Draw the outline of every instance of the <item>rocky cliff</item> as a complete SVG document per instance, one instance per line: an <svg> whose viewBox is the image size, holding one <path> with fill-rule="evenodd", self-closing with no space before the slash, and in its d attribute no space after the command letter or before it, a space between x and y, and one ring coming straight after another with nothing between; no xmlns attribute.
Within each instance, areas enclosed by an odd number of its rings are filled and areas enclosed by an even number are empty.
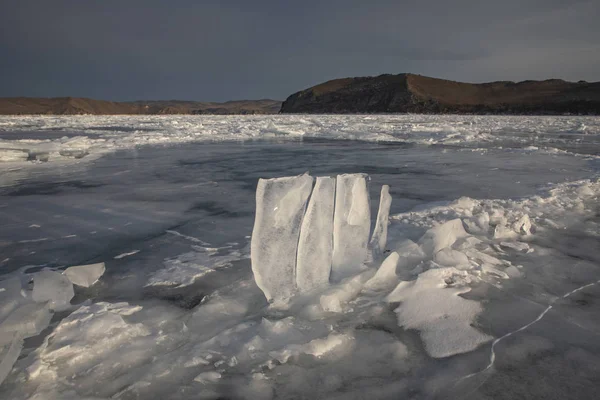
<svg viewBox="0 0 600 400"><path fill-rule="evenodd" d="M582 81L576 83L555 79L540 81L509 82L505 81L477 84L464 83L410 74L400 74L338 79L326 82L291 95L282 105L281 113L444 113L479 114L600 114L600 82L590 83Z"/></svg>

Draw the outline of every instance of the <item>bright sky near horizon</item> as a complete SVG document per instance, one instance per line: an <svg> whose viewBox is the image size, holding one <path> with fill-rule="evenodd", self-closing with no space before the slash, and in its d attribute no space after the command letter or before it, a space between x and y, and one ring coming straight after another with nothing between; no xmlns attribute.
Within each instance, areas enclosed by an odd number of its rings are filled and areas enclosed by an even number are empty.
<svg viewBox="0 0 600 400"><path fill-rule="evenodd" d="M333 78L407 72L467 82L560 78L568 80L600 81L600 6L597 0L507 0L501 1L447 0L323 0L319 1L243 0L132 0L128 1L20 0L0 2L0 96L77 96L111 100L170 99L213 101L266 98L283 99L293 92Z"/></svg>

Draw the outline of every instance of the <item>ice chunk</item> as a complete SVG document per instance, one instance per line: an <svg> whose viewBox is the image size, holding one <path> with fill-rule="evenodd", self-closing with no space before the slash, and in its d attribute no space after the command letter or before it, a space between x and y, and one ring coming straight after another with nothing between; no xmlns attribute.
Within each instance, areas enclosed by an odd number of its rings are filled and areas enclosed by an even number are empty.
<svg viewBox="0 0 600 400"><path fill-rule="evenodd" d="M331 271L333 240L333 221L335 190L335 179L328 177L318 177L309 202L302 224L300 235L296 268L296 283L299 291L308 291L317 287L327 285Z"/></svg>
<svg viewBox="0 0 600 400"><path fill-rule="evenodd" d="M500 243L500 246L513 249L514 250L522 252L530 252L534 249L531 249L529 245L526 243L515 241L517 242L506 242L504 241Z"/></svg>
<svg viewBox="0 0 600 400"><path fill-rule="evenodd" d="M47 327L52 316L46 304L30 303L21 306L11 313L0 325L0 346L10 343L15 333L24 338L34 336L38 334Z"/></svg>
<svg viewBox="0 0 600 400"><path fill-rule="evenodd" d="M67 277L60 273L48 270L42 270L34 275L33 279L34 283L32 297L35 302L49 302L49 308L56 310L62 310L69 307L70 301L74 296L74 292L72 283Z"/></svg>
<svg viewBox="0 0 600 400"><path fill-rule="evenodd" d="M77 286L87 287L91 286L98 281L100 277L104 274L105 270L105 263L101 263L91 264L88 265L74 266L68 268L64 271L64 275L74 284L79 285Z"/></svg>
<svg viewBox="0 0 600 400"><path fill-rule="evenodd" d="M420 262L424 260L426 256L421 247L417 244L410 240L404 240L398 247L397 245L396 251L399 255L398 265L396 270L398 273L405 272L411 269Z"/></svg>
<svg viewBox="0 0 600 400"><path fill-rule="evenodd" d="M451 267L458 266L469 266L469 261L467 256L462 252L448 248L444 248L435 254L434 259L435 262L443 266Z"/></svg>
<svg viewBox="0 0 600 400"><path fill-rule="evenodd" d="M520 234L529 235L531 234L531 230L532 226L529 216L526 214L513 224L513 227L514 231Z"/></svg>
<svg viewBox="0 0 600 400"><path fill-rule="evenodd" d="M340 284L339 286L332 288L326 293L321 296L319 301L322 309L329 312L342 312L342 306L357 297L360 293L366 280L369 276L365 276L371 271L366 271L366 272L348 279Z"/></svg>
<svg viewBox="0 0 600 400"><path fill-rule="evenodd" d="M344 174L337 177L335 208L334 217L332 272L331 276L334 281L361 270L367 257L367 246L369 238L370 220L369 198L365 174Z"/></svg>
<svg viewBox="0 0 600 400"><path fill-rule="evenodd" d="M0 323L16 308L22 303L24 299L21 293L22 287L21 281L17 276L0 282Z"/></svg>
<svg viewBox="0 0 600 400"><path fill-rule="evenodd" d="M301 176L259 180L256 195L256 214L251 243L251 256L252 268L257 285L263 292L269 301L282 302L289 298L295 290L295 271L297 248L301 224L307 200L312 188L313 177L305 174Z"/></svg>
<svg viewBox="0 0 600 400"><path fill-rule="evenodd" d="M364 288L370 290L380 290L389 287L395 283L397 278L396 270L400 256L397 252L392 252L384 261L379 268L374 276L370 280L366 282Z"/></svg>
<svg viewBox="0 0 600 400"><path fill-rule="evenodd" d="M422 246L425 252L429 254L434 254L444 248L452 246L456 240L468 236L463 227L462 221L459 219L455 219L432 228L427 231L420 240L419 242Z"/></svg>
<svg viewBox="0 0 600 400"><path fill-rule="evenodd" d="M216 382L221 378L221 374L219 372L213 371L207 371L202 373L201 373L197 376L194 379L194 381L205 384L208 383L212 383Z"/></svg>
<svg viewBox="0 0 600 400"><path fill-rule="evenodd" d="M375 227L370 242L370 246L372 254L373 260L377 260L382 258L385 248L387 240L387 236L389 221L389 215L392 199L391 195L389 193L389 185L383 185L381 190L379 208Z"/></svg>
<svg viewBox="0 0 600 400"><path fill-rule="evenodd" d="M5 348L0 347L0 386L12 369L20 354L21 350L23 346L23 341L22 337L18 334L14 334L11 342L3 347Z"/></svg>
<svg viewBox="0 0 600 400"><path fill-rule="evenodd" d="M0 162L8 162L23 161L27 161L29 157L29 153L25 150L11 149L0 149Z"/></svg>
<svg viewBox="0 0 600 400"><path fill-rule="evenodd" d="M399 325L407 329L415 329L419 331L427 352L431 357L438 358L446 357L470 351L491 338L480 332L472 326L474 319L483 309L479 302L462 298L458 295L467 292L471 289L465 285L468 281L468 274L464 271L460 271L455 268L441 268L429 270L420 274L416 281L402 281L386 299L390 302L401 302L400 306L395 310Z"/></svg>

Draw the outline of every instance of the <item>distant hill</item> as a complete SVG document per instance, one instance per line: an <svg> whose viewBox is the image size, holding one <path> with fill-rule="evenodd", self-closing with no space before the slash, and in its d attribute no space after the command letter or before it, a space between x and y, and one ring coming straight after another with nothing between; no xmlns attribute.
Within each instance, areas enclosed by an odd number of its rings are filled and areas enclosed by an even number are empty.
<svg viewBox="0 0 600 400"><path fill-rule="evenodd" d="M464 83L412 74L391 75L387 74L374 77L359 77L332 80L293 94L283 101L281 113L432 113L489 114L600 114L600 82L590 83L582 81L576 83L555 79L540 81L528 81L518 82L502 81L478 84Z"/></svg>
<svg viewBox="0 0 600 400"><path fill-rule="evenodd" d="M231 101L223 103L184 101L171 100L167 101L152 101L114 102L84 98L65 97L57 98L42 98L15 97L11 98L0 98L0 115L25 115L38 114L61 115L81 115L85 114L100 115L135 114L144 114L148 115L159 114L273 114L278 113L281 107L281 102L276 100L253 100Z"/></svg>

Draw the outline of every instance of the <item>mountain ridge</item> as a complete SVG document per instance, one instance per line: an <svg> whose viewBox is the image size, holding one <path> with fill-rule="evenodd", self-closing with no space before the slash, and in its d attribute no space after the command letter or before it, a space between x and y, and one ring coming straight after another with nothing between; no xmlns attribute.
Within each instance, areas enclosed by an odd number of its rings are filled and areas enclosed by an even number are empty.
<svg viewBox="0 0 600 400"><path fill-rule="evenodd" d="M281 113L416 113L439 114L451 113L464 114L589 114L596 115L600 114L600 82L569 82L559 79L550 79L541 81L529 80L519 82L501 81L474 84L429 77L410 73L393 75L385 74L373 77L361 77L334 79L295 93L288 97L282 104Z"/></svg>

